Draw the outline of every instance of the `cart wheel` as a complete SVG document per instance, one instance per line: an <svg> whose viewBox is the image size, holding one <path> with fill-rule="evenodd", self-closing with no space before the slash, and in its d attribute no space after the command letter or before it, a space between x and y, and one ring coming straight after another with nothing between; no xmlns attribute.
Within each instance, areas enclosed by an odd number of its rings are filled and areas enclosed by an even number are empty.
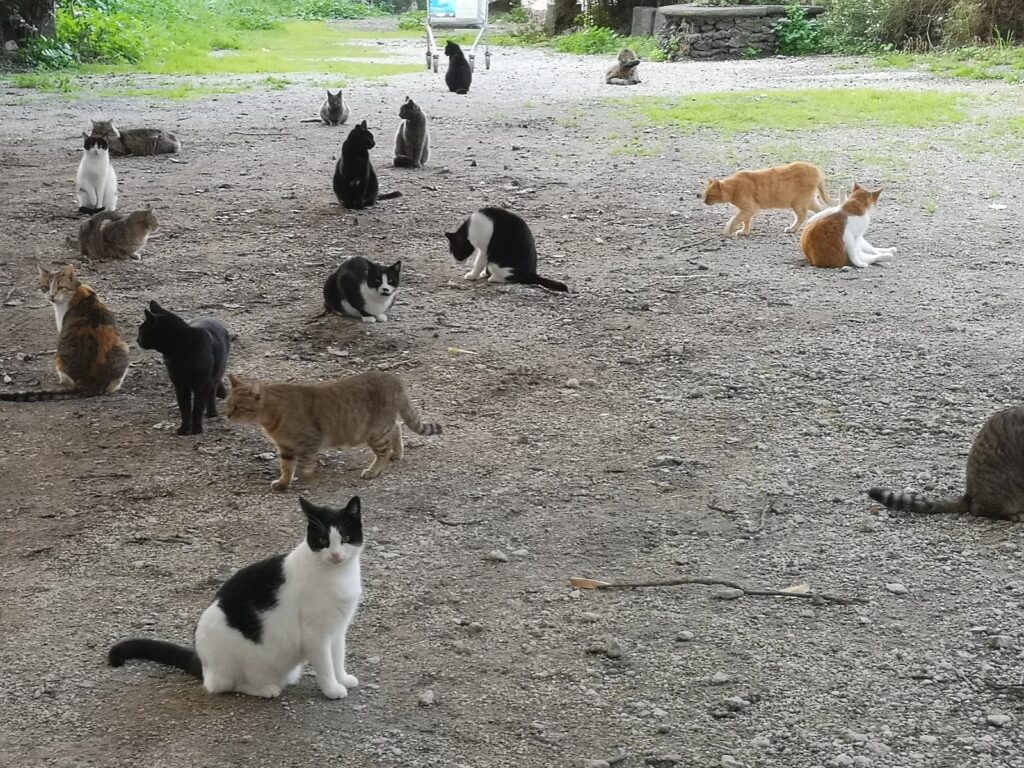
<svg viewBox="0 0 1024 768"><path fill-rule="evenodd" d="M434 55L433 58L433 69L434 73L438 73L439 63L439 59L438 55Z"/></svg>
<svg viewBox="0 0 1024 768"><path fill-rule="evenodd" d="M429 71L431 68L431 61L432 57L429 48L426 54L426 69Z"/></svg>
<svg viewBox="0 0 1024 768"><path fill-rule="evenodd" d="M469 58L469 62L471 70L471 72L475 72L475 55L471 55L467 58Z"/></svg>
<svg viewBox="0 0 1024 768"><path fill-rule="evenodd" d="M489 70L491 65L491 54L492 53L488 52L485 55L485 69Z"/></svg>

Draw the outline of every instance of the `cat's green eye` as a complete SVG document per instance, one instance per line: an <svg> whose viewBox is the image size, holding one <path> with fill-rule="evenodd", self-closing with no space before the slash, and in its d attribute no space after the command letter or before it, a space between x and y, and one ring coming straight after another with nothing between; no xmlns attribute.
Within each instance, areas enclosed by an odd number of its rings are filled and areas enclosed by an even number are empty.
<svg viewBox="0 0 1024 768"><path fill-rule="evenodd" d="M345 536L341 536L339 541L343 544L348 542L349 541L349 537Z"/></svg>

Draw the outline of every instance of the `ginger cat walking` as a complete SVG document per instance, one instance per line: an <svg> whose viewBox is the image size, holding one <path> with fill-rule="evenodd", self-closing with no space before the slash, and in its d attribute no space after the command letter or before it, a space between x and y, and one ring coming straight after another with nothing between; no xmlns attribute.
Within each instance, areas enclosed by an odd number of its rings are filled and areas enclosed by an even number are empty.
<svg viewBox="0 0 1024 768"><path fill-rule="evenodd" d="M809 221L801 237L801 247L808 262L813 266L827 268L838 268L849 265L862 268L881 260L894 257L896 248L875 248L864 238L882 190L869 191L855 182L852 193L841 206L824 210L814 215Z"/></svg>
<svg viewBox="0 0 1024 768"><path fill-rule="evenodd" d="M784 231L793 233L803 224L808 212L817 212L823 208L817 198L819 194L826 205L832 206L836 204L828 195L822 171L815 165L803 162L795 162L786 165L754 171L741 171L722 179L710 178L704 194L704 204L730 203L739 209L726 226L724 231L726 235L733 235L738 229L740 234L749 234L752 220L760 210L773 208L792 209L794 213L794 222Z"/></svg>

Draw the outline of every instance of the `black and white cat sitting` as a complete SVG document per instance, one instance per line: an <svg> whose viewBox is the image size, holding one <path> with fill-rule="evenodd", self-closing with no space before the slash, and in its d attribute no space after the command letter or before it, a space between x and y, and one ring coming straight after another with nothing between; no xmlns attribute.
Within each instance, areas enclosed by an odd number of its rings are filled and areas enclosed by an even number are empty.
<svg viewBox="0 0 1024 768"><path fill-rule="evenodd" d="M202 613L194 633L195 649L160 640L138 638L117 642L109 651L108 662L118 668L130 659L146 659L176 667L200 679L209 693L235 692L266 698L277 697L283 688L298 681L306 661L313 665L322 694L331 699L343 698L359 681L345 670L346 634L361 595L360 555L363 543L360 500L354 496L344 508L321 507L299 498L307 520L306 537L287 555L278 555L242 568L230 577L218 591L215 601Z"/></svg>
<svg viewBox="0 0 1024 768"><path fill-rule="evenodd" d="M395 300L400 281L401 264L400 260L388 267L381 266L359 256L346 259L327 280L323 288L325 313L343 314L370 323L387 321L387 313Z"/></svg>
<svg viewBox="0 0 1024 768"><path fill-rule="evenodd" d="M537 276L537 254L534 239L526 222L516 214L501 208L485 207L474 212L455 232L445 233L452 256L458 261L462 262L475 255L472 269L463 276L468 280L476 280L486 273L490 282L503 282L539 285L553 291L567 292L568 288L564 283Z"/></svg>

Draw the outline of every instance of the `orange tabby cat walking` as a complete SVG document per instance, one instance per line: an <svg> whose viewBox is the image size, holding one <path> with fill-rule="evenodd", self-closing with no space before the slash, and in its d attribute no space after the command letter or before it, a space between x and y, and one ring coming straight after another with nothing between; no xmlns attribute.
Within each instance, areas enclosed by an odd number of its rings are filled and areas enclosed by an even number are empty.
<svg viewBox="0 0 1024 768"><path fill-rule="evenodd" d="M403 443L399 417L411 429L421 435L436 435L442 432L441 424L422 422L409 399L403 382L393 374L377 370L317 384L273 383L245 380L233 374L228 375L231 386L225 407L228 418L238 422L259 424L278 449L281 476L271 484L274 490L285 490L291 485L296 468L303 477L309 477L316 469L318 452L324 448L368 445L375 453L374 462L361 473L364 479L376 478L392 460L400 460L403 455Z"/></svg>
<svg viewBox="0 0 1024 768"><path fill-rule="evenodd" d="M710 178L704 194L704 204L731 203L739 209L725 227L725 235L731 235L739 229L740 234L749 234L752 219L760 210L773 208L792 209L794 213L794 222L784 231L793 233L803 224L808 212L818 212L822 207L817 198L818 194L825 203L830 206L837 204L828 195L822 171L815 165L803 162L795 162L786 165L754 171L741 171L722 179Z"/></svg>
<svg viewBox="0 0 1024 768"><path fill-rule="evenodd" d="M861 268L895 255L896 248L875 248L864 238L882 189L869 191L854 182L852 193L841 206L824 210L814 215L809 221L801 237L801 247L808 262L815 267L837 268L849 265Z"/></svg>

